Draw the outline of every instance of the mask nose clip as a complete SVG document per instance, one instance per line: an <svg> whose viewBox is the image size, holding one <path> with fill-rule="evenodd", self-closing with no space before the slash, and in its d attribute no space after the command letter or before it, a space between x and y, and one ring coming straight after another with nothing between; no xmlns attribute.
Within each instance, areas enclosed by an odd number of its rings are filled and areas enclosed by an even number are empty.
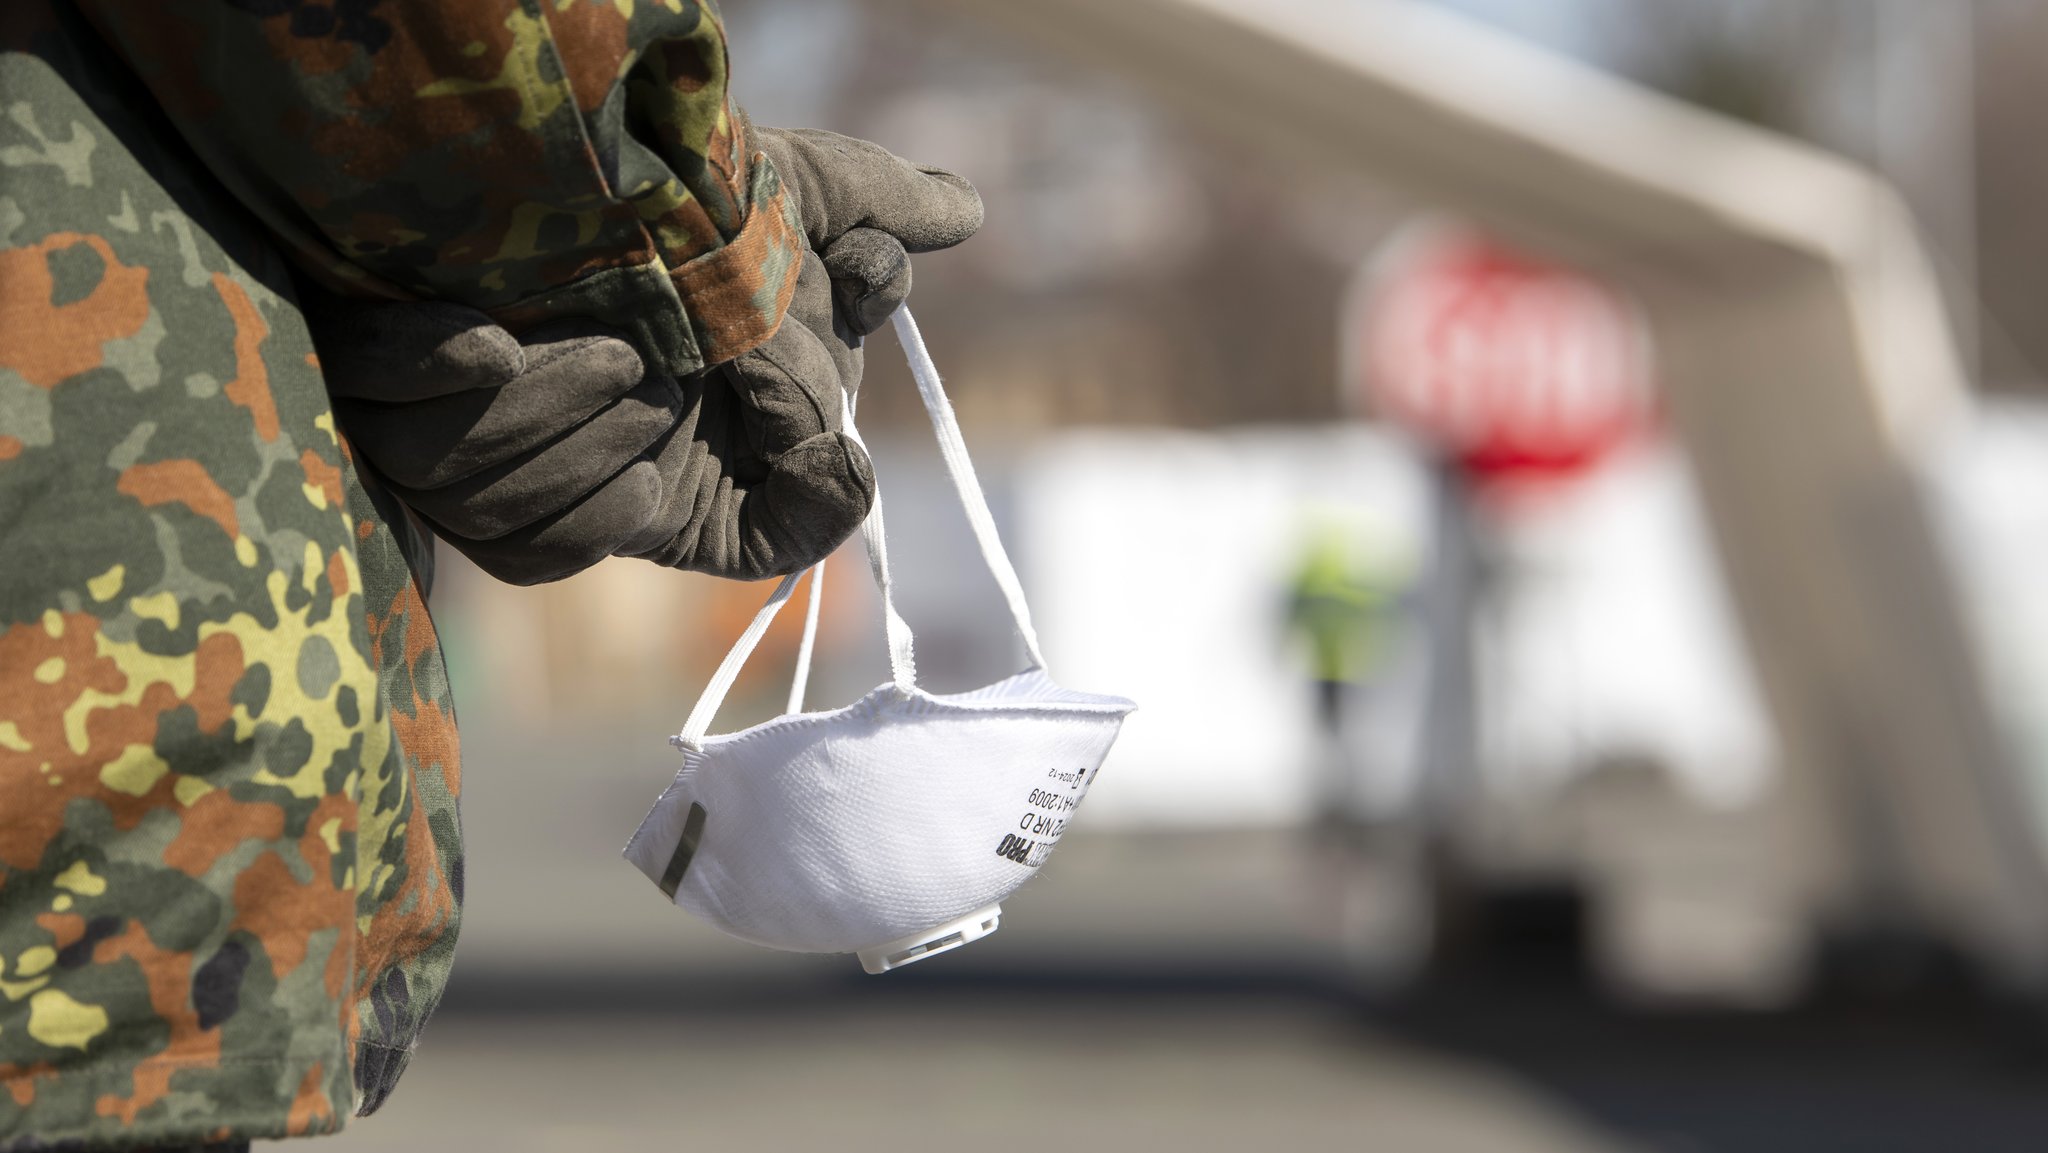
<svg viewBox="0 0 2048 1153"><path fill-rule="evenodd" d="M858 952L858 958L867 974L880 974L949 951L993 933L1000 926L1001 910L999 902L945 924Z"/></svg>

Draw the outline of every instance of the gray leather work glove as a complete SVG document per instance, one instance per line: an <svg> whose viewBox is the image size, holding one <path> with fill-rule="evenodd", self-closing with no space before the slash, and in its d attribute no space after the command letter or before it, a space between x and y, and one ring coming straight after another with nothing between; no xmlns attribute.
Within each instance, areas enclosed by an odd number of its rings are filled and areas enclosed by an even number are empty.
<svg viewBox="0 0 2048 1153"><path fill-rule="evenodd" d="M736 111L747 140L770 158L798 209L802 229L832 288L832 327L829 332L806 322L833 358L848 394L856 391L861 375L861 338L877 330L909 295L913 281L909 255L953 247L974 236L983 222L983 204L971 184L956 174L903 160L873 143L820 130L752 126L743 111Z"/></svg>
<svg viewBox="0 0 2048 1153"><path fill-rule="evenodd" d="M872 503L875 482L864 452L842 433L842 399L859 386L860 341L900 305L910 288L908 253L951 246L972 235L982 221L980 200L966 180L908 164L874 145L827 133L751 129L751 138L775 163L796 202L810 245L785 322L763 346L728 363L679 381L647 368L630 343L594 324L561 321L514 336L474 310L453 304L304 300L338 417L361 461L453 545L497 578L522 585L560 579L616 553L731 578L762 579L801 569L828 554L860 525Z"/></svg>

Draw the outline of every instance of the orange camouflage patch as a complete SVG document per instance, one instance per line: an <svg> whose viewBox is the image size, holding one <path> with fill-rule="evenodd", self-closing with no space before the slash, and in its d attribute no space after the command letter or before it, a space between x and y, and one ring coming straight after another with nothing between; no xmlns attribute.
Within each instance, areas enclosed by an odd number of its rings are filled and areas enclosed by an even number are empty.
<svg viewBox="0 0 2048 1153"><path fill-rule="evenodd" d="M220 632L207 636L199 642L194 653L194 682L192 692L185 702L194 709L199 730L207 735L217 731L231 718L233 706L232 693L246 670L242 644L234 634Z"/></svg>
<svg viewBox="0 0 2048 1153"><path fill-rule="evenodd" d="M193 876L202 876L223 854L248 841L271 841L284 836L284 811L276 804L238 802L226 790L216 790L198 797L184 810L178 833L163 853L166 866Z"/></svg>
<svg viewBox="0 0 2048 1153"><path fill-rule="evenodd" d="M232 402L250 411L258 434L266 443L275 441L280 433L279 420L266 366L261 355L261 344L269 335L268 324L242 287L224 273L213 273L212 283L233 320L235 333L233 343L237 378L223 387L223 394Z"/></svg>
<svg viewBox="0 0 2048 1153"><path fill-rule="evenodd" d="M80 914L48 912L37 914L34 919L38 925L51 935L53 949L61 952L83 938L87 927L86 919Z"/></svg>
<svg viewBox="0 0 2048 1153"><path fill-rule="evenodd" d="M0 1082L6 1085L15 1104L24 1110L36 1100L36 1081L46 1079L53 1080L60 1074L55 1066L46 1061L28 1065L0 1063Z"/></svg>
<svg viewBox="0 0 2048 1153"><path fill-rule="evenodd" d="M0 462L14 459L21 455L25 444L17 437L10 435L0 435Z"/></svg>
<svg viewBox="0 0 2048 1153"><path fill-rule="evenodd" d="M351 586L344 554L341 550L337 550L330 556L327 568L328 582L332 595L338 600L348 595L351 590Z"/></svg>
<svg viewBox="0 0 2048 1153"><path fill-rule="evenodd" d="M74 749L65 722L66 710L86 694L116 695L127 688L127 679L113 660L100 656L97 650L98 621L86 613L60 614L61 633L53 636L40 621L14 625L0 632L0 720L12 725L11 739L0 743L0 810L9 818L0 822L0 866L32 870L62 826L64 803L50 803L101 791L96 769L114 758L127 744L154 741L154 715L145 720L112 709L98 710L86 722L87 748Z"/></svg>
<svg viewBox="0 0 2048 1153"><path fill-rule="evenodd" d="M135 1065L131 1093L125 1098L115 1094L104 1094L95 1101L95 1111L99 1116L119 1118L124 1125L133 1125L138 1114L169 1095L173 1073L192 1067L218 1067L221 1057L221 1032L216 1028L202 1029L191 996L195 955L189 952L165 950L154 943L140 922L131 922L123 933L100 942L93 951L96 965L132 959L144 976L154 1017L169 1027L164 1047L151 1059Z"/></svg>
<svg viewBox="0 0 2048 1153"><path fill-rule="evenodd" d="M117 491L138 500L147 508L176 502L215 522L232 539L240 537L240 526L233 500L198 462L190 459L176 459L166 461L133 465L123 470L117 482Z"/></svg>
<svg viewBox="0 0 2048 1153"><path fill-rule="evenodd" d="M275 976L281 981L305 962L313 934L352 925L356 899L352 889L339 889L331 883L330 857L316 832L321 824L338 816L347 821L354 808L345 798L326 798L310 823L309 839L315 851L306 854L313 880L303 885L294 877L292 867L276 852L263 853L237 875L234 885L235 928L249 932L264 944ZM346 938L329 955L326 976L330 992L338 994L345 985L353 953ZM329 811L331 801L341 806Z"/></svg>
<svg viewBox="0 0 2048 1153"><path fill-rule="evenodd" d="M416 581L408 581L394 597L388 608L383 613L369 612L366 622L370 636L372 665L383 666L386 640L393 622L408 621L404 639L403 663L411 669L426 653L439 651L438 635L432 624L427 608ZM401 741L403 747L412 748L411 744Z"/></svg>
<svg viewBox="0 0 2048 1153"><path fill-rule="evenodd" d="M332 1127L333 1119L332 1109L323 1089L324 1063L315 1062L299 1085L287 1115L287 1132L295 1137L321 1132Z"/></svg>
<svg viewBox="0 0 2048 1153"><path fill-rule="evenodd" d="M140 332L150 313L146 268L121 264L104 237L63 231L27 247L0 250L0 347L0 367L10 368L33 385L46 389L103 364L105 343L132 337ZM86 297L63 305L52 304L55 282L48 263L49 254L81 244L90 247L104 262L100 280Z"/></svg>
<svg viewBox="0 0 2048 1153"><path fill-rule="evenodd" d="M548 22L557 41L575 46L575 51L560 53L562 68L579 109L588 115L601 107L619 76L619 62L630 60L634 52L628 20L620 6L587 4L565 8L548 14Z"/></svg>
<svg viewBox="0 0 2048 1153"><path fill-rule="evenodd" d="M390 709L388 715L395 737L408 754L423 766L439 766L446 780L449 792L459 794L461 779L459 741L456 719L437 702L416 696L414 713L408 717L403 709Z"/></svg>
<svg viewBox="0 0 2048 1153"><path fill-rule="evenodd" d="M308 485L318 489L324 493L331 507L342 507L344 499L340 470L322 460L316 452L309 448L302 452L299 461Z"/></svg>

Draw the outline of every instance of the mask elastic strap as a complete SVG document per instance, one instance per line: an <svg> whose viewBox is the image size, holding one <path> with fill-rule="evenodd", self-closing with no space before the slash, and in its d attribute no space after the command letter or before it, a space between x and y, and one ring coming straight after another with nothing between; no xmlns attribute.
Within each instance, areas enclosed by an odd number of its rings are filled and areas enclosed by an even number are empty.
<svg viewBox="0 0 2048 1153"><path fill-rule="evenodd" d="M894 601L885 538L883 500L878 486L872 507L861 529L870 564L871 572L881 598L893 680L898 687L908 689L916 685L913 636L906 620L901 616ZM866 452L867 446L854 423L852 403L843 401L843 431Z"/></svg>
<svg viewBox="0 0 2048 1153"><path fill-rule="evenodd" d="M1046 665L1018 576L1002 544L982 488L975 473L955 413L943 389L941 379L907 305L893 313L892 322L933 425L945 468L957 492L983 557L1009 607L1018 634L1033 666L1043 670Z"/></svg>
<svg viewBox="0 0 2048 1153"><path fill-rule="evenodd" d="M813 659L821 606L821 594L825 576L825 561L820 560L811 570L811 579L808 590L806 615L786 710L786 714L797 714L803 712L808 679Z"/></svg>
<svg viewBox="0 0 2048 1153"><path fill-rule="evenodd" d="M813 568L784 577L730 650L701 695L680 732L670 742L682 748L699 746L743 667L806 572L812 575L805 625L792 682L787 713L801 713L814 651L825 562L821 560ZM913 641L910 629L893 602L883 531L882 505L879 490L862 530L875 580L882 598L893 675L897 684L907 688L915 685ZM853 418L853 404L843 399L842 422L845 434L866 449Z"/></svg>
<svg viewBox="0 0 2048 1153"><path fill-rule="evenodd" d="M1017 573L1002 544L955 415L917 325L907 307L899 308L891 319L934 429L943 462L960 500L984 560L1003 595L1032 666L1043 670L1045 663ZM724 659L692 711L681 732L670 740L679 746L695 747L702 741L737 676L806 571L813 576L808 609L787 711L800 713L814 647L823 571L823 561L813 568L784 578ZM878 491L862 530L871 570L881 597L893 679L905 690L916 685L912 631L894 604L886 545L882 499ZM852 402L842 397L844 434L867 450L855 423Z"/></svg>
<svg viewBox="0 0 2048 1153"><path fill-rule="evenodd" d="M699 745L742 668L803 576L811 569L784 576L749 626L730 650L693 708L680 733L670 739L670 743L680 747L695 747Z"/></svg>

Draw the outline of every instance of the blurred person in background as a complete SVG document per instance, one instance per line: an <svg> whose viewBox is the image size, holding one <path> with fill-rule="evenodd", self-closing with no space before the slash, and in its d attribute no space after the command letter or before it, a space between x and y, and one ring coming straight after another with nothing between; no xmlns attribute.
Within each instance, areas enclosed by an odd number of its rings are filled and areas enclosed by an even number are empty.
<svg viewBox="0 0 2048 1153"><path fill-rule="evenodd" d="M1316 720L1323 739L1315 772L1317 806L1325 823L1342 825L1349 814L1358 771L1352 760L1349 721L1367 684L1377 676L1388 649L1398 603L1386 574L1374 570L1345 526L1327 518L1314 524L1306 534L1288 594L1288 629L1300 640L1315 695Z"/></svg>
<svg viewBox="0 0 2048 1153"><path fill-rule="evenodd" d="M956 245L980 226L981 202L966 181L841 136L753 127L728 99L725 31L709 2L381 5L372 2L23 0L0 21L0 626L0 1142L0 1150L245 1148L250 1139L328 1133L387 1099L448 979L463 889L456 716L426 599L432 530L503 580L560 579L615 554L742 580L806 568L857 528L873 500L873 473L841 419L861 372L860 343L909 293L909 253Z"/></svg>

